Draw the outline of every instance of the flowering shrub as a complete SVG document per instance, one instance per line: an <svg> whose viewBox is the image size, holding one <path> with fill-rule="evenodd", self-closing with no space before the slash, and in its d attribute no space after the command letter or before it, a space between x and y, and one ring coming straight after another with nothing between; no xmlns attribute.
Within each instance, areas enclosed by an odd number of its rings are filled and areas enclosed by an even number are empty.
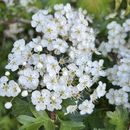
<svg viewBox="0 0 130 130"><path fill-rule="evenodd" d="M88 129L101 130L100 127L104 130L124 130L128 128L129 113L128 112L130 108L129 98L130 86L130 71L129 67L130 63L129 33L130 29L130 19L124 17L130 12L127 8L125 13L122 9L119 17L117 12L111 14L105 17L105 26L103 29L99 28L103 25L96 25L96 20L85 10L81 8L76 9L69 4L56 4L50 8L40 9L32 7L28 9L27 6L34 3L36 1L25 1L23 0L19 3L26 8L28 13L33 13L32 19L27 21L23 20L24 22L31 25L30 40L25 37L14 42L13 47L8 57L8 62L5 66L5 75L0 78L0 97L7 98L2 105L7 109L11 109L11 115L16 116L21 125L20 130L40 130L38 129L53 130L57 129L64 130L69 130L77 129L75 130ZM23 32L23 28L14 27L13 32L8 30L6 34L10 33L14 35L10 35L13 39L17 39L14 34L18 32ZM15 5L16 4L12 0L11 3L5 1L8 7ZM121 3L117 0L115 10L118 10Z"/></svg>
<svg viewBox="0 0 130 130"><path fill-rule="evenodd" d="M106 84L105 84L98 80L101 76L105 76L105 72L103 69L103 60L101 59L98 61L92 59L93 52L96 52L95 41L95 34L93 29L89 26L90 18L86 15L86 11L79 9L79 11L74 10L68 3L66 6L60 5L55 5L53 11L45 10L41 10L34 15L33 14L31 25L35 27L37 32L41 32L41 36L32 39L29 43L25 44L25 40L21 39L16 41L12 50L8 57L9 57L9 62L5 68L13 72L17 71L18 76L18 80L17 84L14 80L9 80L8 76L3 76L0 81L1 96L14 97L18 96L22 91L22 95L31 95L31 102L35 107L37 111L42 110L47 110L51 111L58 110L62 109L62 102L67 99L72 99L75 105L68 106L67 113L75 111L77 108L80 110L80 114L92 113L94 108L94 101L99 98L105 95ZM94 90L92 94L85 94L85 93L90 91L95 83L99 82L97 86ZM5 106L8 110L12 105L6 102ZM89 96L89 98L83 100L83 102L81 97L85 95Z"/></svg>

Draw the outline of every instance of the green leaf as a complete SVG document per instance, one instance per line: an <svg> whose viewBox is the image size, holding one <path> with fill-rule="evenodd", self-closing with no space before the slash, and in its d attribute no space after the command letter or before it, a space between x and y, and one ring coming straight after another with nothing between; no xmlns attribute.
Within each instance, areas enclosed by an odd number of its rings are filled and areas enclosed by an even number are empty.
<svg viewBox="0 0 130 130"><path fill-rule="evenodd" d="M43 121L45 129L46 130L55 130L55 126L53 121L49 118L48 114L44 111L36 111L32 109L32 112L35 117L39 119L39 118Z"/></svg>
<svg viewBox="0 0 130 130"><path fill-rule="evenodd" d="M109 119L109 123L115 126L115 130L126 130L128 126L128 113L127 109L126 109L120 107L116 108L117 109L113 112L109 111L111 112L107 112L107 116Z"/></svg>
<svg viewBox="0 0 130 130"><path fill-rule="evenodd" d="M93 130L95 128L104 128L104 122L106 113L105 110L101 109L97 110L96 110L91 114L86 116L85 120L84 121L85 126L86 124L86 129L89 129L87 130L92 129Z"/></svg>
<svg viewBox="0 0 130 130"><path fill-rule="evenodd" d="M60 129L61 130L81 130L86 127L84 125L82 122L66 121L59 121L61 122Z"/></svg>
<svg viewBox="0 0 130 130"><path fill-rule="evenodd" d="M26 124L30 123L35 122L35 118L29 116L23 115L19 115L21 116L18 116L17 120L22 124Z"/></svg>
<svg viewBox="0 0 130 130"><path fill-rule="evenodd" d="M32 109L31 110L32 112L35 117L25 116L27 115L21 115L17 118L19 122L23 124L23 126L18 130L30 130L34 129L35 130L40 130L38 129L42 126L44 126L45 130L55 130L55 126L53 121L50 119L45 111L39 111L39 112Z"/></svg>
<svg viewBox="0 0 130 130"><path fill-rule="evenodd" d="M43 125L41 121L35 120L35 122L23 125L23 126L18 129L20 130L39 130L39 128Z"/></svg>
<svg viewBox="0 0 130 130"><path fill-rule="evenodd" d="M32 114L30 108L30 106L28 102L20 99L18 98L16 98L13 104L12 113L12 114L16 116L23 115L30 115L31 117Z"/></svg>
<svg viewBox="0 0 130 130"><path fill-rule="evenodd" d="M35 108L31 107L31 111L36 118L42 118L51 119L47 116L49 115L44 111L36 111Z"/></svg>

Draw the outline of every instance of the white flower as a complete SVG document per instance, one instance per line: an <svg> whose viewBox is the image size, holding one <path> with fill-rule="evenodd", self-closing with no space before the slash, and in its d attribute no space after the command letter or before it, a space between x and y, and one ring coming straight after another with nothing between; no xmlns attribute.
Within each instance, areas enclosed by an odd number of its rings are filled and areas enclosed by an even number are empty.
<svg viewBox="0 0 130 130"><path fill-rule="evenodd" d="M72 96L70 96L71 94L70 95L71 91L69 88L68 86L67 88L67 86L64 82L60 82L62 83L58 83L55 87L54 85L54 91L59 94L62 99L66 99Z"/></svg>
<svg viewBox="0 0 130 130"><path fill-rule="evenodd" d="M56 41L54 41L54 49L56 49L60 51L61 53L65 53L68 47L68 45L66 41L60 39L56 39Z"/></svg>
<svg viewBox="0 0 130 130"><path fill-rule="evenodd" d="M87 62L87 66L85 67L85 71L88 75L90 73L93 75L91 76L97 77L101 76L105 76L105 71L102 70L102 68L104 61L103 60L99 60L99 62L97 61L93 61L95 62L89 61Z"/></svg>
<svg viewBox="0 0 130 130"><path fill-rule="evenodd" d="M9 57L9 62L6 66L6 67L4 68L9 69L13 71L16 71L21 63L21 61L17 59L21 59L22 61L21 56L22 55L14 55L10 54Z"/></svg>
<svg viewBox="0 0 130 130"><path fill-rule="evenodd" d="M130 31L130 19L127 19L123 24L123 26L126 32Z"/></svg>
<svg viewBox="0 0 130 130"><path fill-rule="evenodd" d="M66 115L70 113L74 113L76 111L77 107L77 105L70 105L66 108L67 112L64 114Z"/></svg>
<svg viewBox="0 0 130 130"><path fill-rule="evenodd" d="M62 103L62 99L61 99L60 95L54 92L52 92L50 96L50 102L51 103L47 104L47 109L50 111L54 111L56 108L56 110L60 110L62 108L61 103Z"/></svg>
<svg viewBox="0 0 130 130"><path fill-rule="evenodd" d="M83 103L78 106L78 107L80 111L80 114L83 115L87 113L90 114L93 112L94 106L94 104L90 101L86 100L82 102Z"/></svg>
<svg viewBox="0 0 130 130"><path fill-rule="evenodd" d="M35 105L37 111L44 110L46 109L46 104L47 106L50 102L50 98L49 100L50 94L50 93L47 89L43 89L41 92L37 90L33 92L32 93L31 99L33 104Z"/></svg>
<svg viewBox="0 0 130 130"><path fill-rule="evenodd" d="M12 52L19 53L25 49L25 40L23 39L19 39L21 40L18 40L13 44L14 48L13 47Z"/></svg>
<svg viewBox="0 0 130 130"><path fill-rule="evenodd" d="M124 104L128 103L128 94L121 89L118 90L110 89L108 93L106 94L106 98L107 98L110 104L120 105L124 105Z"/></svg>
<svg viewBox="0 0 130 130"><path fill-rule="evenodd" d="M59 34L60 35L64 37L64 36L68 36L69 32L69 26L67 22L67 19L63 16L59 16L61 17L56 17L56 20L54 20L58 22L56 22L57 26L57 27Z"/></svg>
<svg viewBox="0 0 130 130"><path fill-rule="evenodd" d="M8 96L9 97L10 96L9 91L9 87L7 81L8 83L8 78L5 76L4 76L0 78L0 96Z"/></svg>
<svg viewBox="0 0 130 130"><path fill-rule="evenodd" d="M23 87L26 89L32 89L33 90L37 88L39 83L39 78L38 80L39 76L39 73L37 71L30 68L26 68L26 69L20 71L19 74L20 75L19 78L19 82L22 86Z"/></svg>
<svg viewBox="0 0 130 130"><path fill-rule="evenodd" d="M35 65L37 68L42 69L43 68L44 69L46 65L46 55L44 54L38 55L40 54L33 54L31 58L31 64Z"/></svg>
<svg viewBox="0 0 130 130"><path fill-rule="evenodd" d="M73 25L71 29L71 37L73 40L77 40L78 42L82 41L86 39L87 33L85 33L86 31L86 26L85 26L82 24L78 23L78 24Z"/></svg>
<svg viewBox="0 0 130 130"><path fill-rule="evenodd" d="M56 59L53 59L55 58L51 56L47 56L47 71L51 77L52 76L53 76L59 73L60 69L61 69Z"/></svg>
<svg viewBox="0 0 130 130"><path fill-rule="evenodd" d="M6 102L5 105L6 110L7 109L11 109L12 105L12 103L10 102Z"/></svg>
<svg viewBox="0 0 130 130"><path fill-rule="evenodd" d="M105 95L106 91L106 84L101 82L100 80L98 87L97 86L96 91L98 98L99 98Z"/></svg>
<svg viewBox="0 0 130 130"><path fill-rule="evenodd" d="M45 16L49 13L48 12L47 10L40 10L40 11L36 13L36 14L32 16L32 20L31 23L32 27L36 27L36 31L39 32L41 32L43 30L44 26L44 25L46 22L46 20L47 16Z"/></svg>
<svg viewBox="0 0 130 130"><path fill-rule="evenodd" d="M54 88L57 84L58 82L57 77L52 76L52 78L50 75L46 74L45 76L44 74L44 77L43 81L46 86L49 90L54 90Z"/></svg>
<svg viewBox="0 0 130 130"><path fill-rule="evenodd" d="M8 82L10 83L8 84L9 88L9 94L10 96L15 97L21 92L21 90L19 86L15 81L12 80Z"/></svg>
<svg viewBox="0 0 130 130"><path fill-rule="evenodd" d="M83 87L87 87L90 88L91 87L93 83L92 80L89 75L83 75L83 76L79 78L79 82L83 85L85 86Z"/></svg>
<svg viewBox="0 0 130 130"><path fill-rule="evenodd" d="M116 98L114 93L114 89L110 89L108 93L106 94L106 98L109 99L109 103L111 104L115 104L114 103L115 98Z"/></svg>
<svg viewBox="0 0 130 130"><path fill-rule="evenodd" d="M41 52L42 50L41 38L39 37L35 38L33 38L31 42L28 43L28 45L30 48L34 49L35 52Z"/></svg>
<svg viewBox="0 0 130 130"><path fill-rule="evenodd" d="M48 38L43 38L41 41L42 48L43 46L44 48L47 47L47 50L51 51L54 50L54 40L53 40L49 38L47 39Z"/></svg>
<svg viewBox="0 0 130 130"><path fill-rule="evenodd" d="M56 39L58 35L57 26L55 22L50 22L46 23L46 24L43 30L44 34L44 36L45 38Z"/></svg>
<svg viewBox="0 0 130 130"><path fill-rule="evenodd" d="M64 13L65 13L63 4L58 4L54 5L54 10L56 11L54 15L56 16L54 17L60 17L64 15Z"/></svg>
<svg viewBox="0 0 130 130"><path fill-rule="evenodd" d="M107 29L108 29L111 31L108 33L112 35L113 34L118 34L121 28L121 26L115 21L113 21L107 25Z"/></svg>

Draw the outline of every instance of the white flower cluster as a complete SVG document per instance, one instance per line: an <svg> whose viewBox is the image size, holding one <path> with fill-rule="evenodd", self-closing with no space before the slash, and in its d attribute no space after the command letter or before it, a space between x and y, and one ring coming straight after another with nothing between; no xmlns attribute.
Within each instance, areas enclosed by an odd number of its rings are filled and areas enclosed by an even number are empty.
<svg viewBox="0 0 130 130"><path fill-rule="evenodd" d="M3 96L12 97L16 97L21 91L20 87L19 86L15 81L11 80L9 82L9 80L6 76L2 76L4 77L0 78L0 95Z"/></svg>
<svg viewBox="0 0 130 130"><path fill-rule="evenodd" d="M24 97L28 95L28 92L31 93L31 101L35 106L36 110L47 110L51 111L58 110L62 108L62 104L65 99L74 99L76 102L76 106L71 106L67 107L67 113L72 113L73 111L69 108L73 108L73 110L79 109L81 114L92 113L94 108L94 101L101 97L105 95L106 84L105 84L98 80L101 76L105 76L105 73L103 69L103 60L93 61L92 56L96 50L95 45L95 34L93 30L89 25L89 19L90 19L82 9L76 10L71 7L70 4L65 5L59 4L61 5L55 5L53 10L41 10L33 15L31 25L35 28L37 32L41 33L42 37L33 38L31 42L25 44L25 42L22 38L14 43L14 47L9 55L9 62L5 67L13 72L16 71L18 75L18 84L13 81L9 81L9 86L7 78L3 77L0 80L0 90L2 90L0 94L2 96L11 96L16 97L20 92L20 90L23 90L21 94ZM92 88L95 83L100 83L94 91L92 95L90 93L90 99L86 99L80 104L84 91L87 91Z"/></svg>
<svg viewBox="0 0 130 130"><path fill-rule="evenodd" d="M129 81L130 73L130 58L129 60L127 59L121 59L119 65L114 65L114 67L107 70L107 76L110 81L112 81L112 84L115 85L119 86L125 91L126 91L130 92L130 79Z"/></svg>
<svg viewBox="0 0 130 130"><path fill-rule="evenodd" d="M107 25L108 33L108 38L107 36L108 41L106 42L103 41L99 47L99 49L102 53L102 54L106 56L107 54L111 52L118 53L119 55L120 57L120 55L124 49L124 46L125 48L126 49L125 45L126 47L126 40L125 40L128 35L128 34L126 33L130 31L130 19L127 19L122 25L118 23L115 21L113 21Z"/></svg>
<svg viewBox="0 0 130 130"><path fill-rule="evenodd" d="M107 94L106 95L107 100L108 98L109 103L117 106L122 105L127 108L130 108L130 104L128 102L128 92L127 94L124 90L120 89L116 90L112 89L111 88Z"/></svg>
<svg viewBox="0 0 130 130"><path fill-rule="evenodd" d="M129 79L130 75L130 59L126 58L122 59L121 59L118 65L114 65L113 68L109 68L107 71L107 78L111 81L113 85L118 86L119 86L120 89L119 90L115 90L113 89L109 90L109 91L106 96L108 99L110 104L121 105L125 106L123 107L129 107L130 109L130 105L128 101L128 92L130 92L130 77Z"/></svg>
<svg viewBox="0 0 130 130"><path fill-rule="evenodd" d="M108 42L104 42L100 44L99 50L105 55L106 55L111 52L113 52L117 54L117 64L115 64L112 68L108 68L106 71L106 75L108 79L112 84L114 87L115 85L117 89L113 89L112 87L106 95L106 99L107 98L110 104L117 105L121 105L127 108L130 108L130 104L128 99L128 95L130 91L130 51L129 40L127 41L129 35L130 27L130 19L126 19L126 20L122 25L122 26L115 21L111 22L107 27L108 31Z"/></svg>

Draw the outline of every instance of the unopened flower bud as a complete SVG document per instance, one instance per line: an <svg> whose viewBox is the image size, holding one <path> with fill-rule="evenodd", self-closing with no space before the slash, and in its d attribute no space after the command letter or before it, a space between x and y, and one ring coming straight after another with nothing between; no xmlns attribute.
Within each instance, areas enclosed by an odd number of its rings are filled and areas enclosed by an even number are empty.
<svg viewBox="0 0 130 130"><path fill-rule="evenodd" d="M10 109L12 107L12 103L11 102L7 102L6 104L5 102L5 107L6 109Z"/></svg>
<svg viewBox="0 0 130 130"><path fill-rule="evenodd" d="M9 70L8 72L7 70L5 73L6 76L9 76L10 74Z"/></svg>
<svg viewBox="0 0 130 130"><path fill-rule="evenodd" d="M22 97L27 97L28 95L28 91L27 90L23 90L21 94Z"/></svg>

